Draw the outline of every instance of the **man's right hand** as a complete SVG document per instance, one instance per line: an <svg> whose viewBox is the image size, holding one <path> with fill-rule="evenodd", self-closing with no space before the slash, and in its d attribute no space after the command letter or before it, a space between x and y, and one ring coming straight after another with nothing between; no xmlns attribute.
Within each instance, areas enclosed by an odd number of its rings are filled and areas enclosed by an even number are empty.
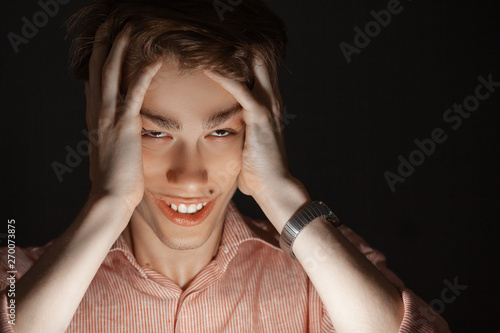
<svg viewBox="0 0 500 333"><path fill-rule="evenodd" d="M131 211L135 208L142 199L144 192L144 181L142 160L141 127L140 111L145 94L153 78L161 66L161 61L146 66L140 70L138 75L131 81L126 92L122 93L121 88L125 54L129 45L130 33L130 27L125 27L116 38L112 46L107 39L108 23L104 23L97 31L93 49L89 64L89 80L85 82L85 92L87 103L86 118L91 136L99 138L90 144L90 176L92 183L91 198L100 198L106 196L123 199Z"/></svg>
<svg viewBox="0 0 500 333"><path fill-rule="evenodd" d="M69 325L83 297L112 245L129 222L132 213L144 195L144 181L142 161L141 122L140 111L144 96L153 78L161 66L161 61L144 67L133 79L123 97L120 90L124 60L129 41L130 31L126 28L119 34L112 46L105 40L108 24L104 24L97 32L89 67L89 79L85 84L85 92L87 99L87 122L91 136L98 135L98 140L93 142L90 151L90 174L92 182L91 197L73 223L44 253L16 284L17 288L16 299L16 327L11 327L16 333L32 332L34 327L40 332L64 332ZM7 301L5 292L0 300L4 313Z"/></svg>

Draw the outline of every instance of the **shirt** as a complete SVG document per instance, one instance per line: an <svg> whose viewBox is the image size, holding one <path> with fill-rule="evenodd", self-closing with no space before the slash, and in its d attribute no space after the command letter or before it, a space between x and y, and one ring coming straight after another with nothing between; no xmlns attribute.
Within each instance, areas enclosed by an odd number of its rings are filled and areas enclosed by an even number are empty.
<svg viewBox="0 0 500 333"><path fill-rule="evenodd" d="M299 262L290 258L278 246L277 233L270 223L256 221L243 217L232 202L228 206L220 245L216 256L192 281L184 291L172 281L154 270L139 265L130 249L120 236L110 250L91 283L68 328L67 332L228 332L335 332L334 326L317 292ZM384 255L368 246L366 242L345 225L338 229L390 280L401 290L405 312L400 332L449 332L446 322L431 310L427 304L404 286L397 276L386 267ZM7 249L0 251L1 264L0 286L3 290L0 301L0 332L13 332L8 320L7 295L8 286ZM50 244L43 247L16 248L16 279L23 275Z"/></svg>

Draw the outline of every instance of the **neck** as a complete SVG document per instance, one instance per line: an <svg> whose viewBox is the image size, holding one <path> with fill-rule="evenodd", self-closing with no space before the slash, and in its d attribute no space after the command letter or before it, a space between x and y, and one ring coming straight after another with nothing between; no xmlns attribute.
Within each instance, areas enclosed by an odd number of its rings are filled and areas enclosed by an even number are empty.
<svg viewBox="0 0 500 333"><path fill-rule="evenodd" d="M184 291L194 278L203 268L207 266L217 253L222 235L223 224L223 220L217 224L208 237L200 246L194 246L191 248L184 248L168 245L168 241L162 241L149 226L143 218L139 216L133 216L130 223L123 232L123 236L125 241L132 251L138 263L142 267L146 267L160 273L174 282Z"/></svg>

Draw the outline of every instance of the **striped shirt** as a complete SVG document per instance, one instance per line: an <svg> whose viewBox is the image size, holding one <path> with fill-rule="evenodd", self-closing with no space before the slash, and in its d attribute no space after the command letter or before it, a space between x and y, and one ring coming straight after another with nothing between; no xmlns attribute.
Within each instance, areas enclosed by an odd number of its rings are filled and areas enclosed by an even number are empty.
<svg viewBox="0 0 500 333"><path fill-rule="evenodd" d="M231 202L228 208L220 246L215 258L198 274L184 291L172 281L159 273L139 265L130 249L121 237L115 242L90 285L69 326L67 332L230 332L335 332L334 326L314 287L298 261L292 260L279 248L275 231L270 223L257 222L243 217ZM399 332L449 332L446 322L431 310L427 304L404 286L400 280L385 265L385 257L379 252L370 248L366 242L347 227L343 226L339 230L401 290L405 308L404 319ZM0 301L0 332L13 332L9 323L6 292L8 288L7 250L3 248L0 253L0 286L3 290ZM44 247L28 248L16 248L16 259L17 279L26 272L50 244Z"/></svg>

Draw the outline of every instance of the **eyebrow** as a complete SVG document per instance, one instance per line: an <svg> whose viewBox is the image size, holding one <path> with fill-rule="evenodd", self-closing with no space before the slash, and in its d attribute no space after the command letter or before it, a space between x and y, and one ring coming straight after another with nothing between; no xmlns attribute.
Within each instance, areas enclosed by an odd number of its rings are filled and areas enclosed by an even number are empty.
<svg viewBox="0 0 500 333"><path fill-rule="evenodd" d="M182 127L180 123L174 120L159 114L158 114L151 110L146 108L142 108L140 112L140 114L152 122L156 125L166 130L175 131L179 131Z"/></svg>
<svg viewBox="0 0 500 333"><path fill-rule="evenodd" d="M220 111L209 117L203 121L203 127L205 130L214 128L224 123L242 111L242 107L240 104L236 104L224 110Z"/></svg>
<svg viewBox="0 0 500 333"><path fill-rule="evenodd" d="M220 111L210 116L204 120L202 125L204 130L211 129L218 126L222 124L243 110L240 104L236 104ZM173 131L178 131L182 129L182 124L178 121L157 113L152 110L143 107L139 113L158 126L166 130Z"/></svg>

